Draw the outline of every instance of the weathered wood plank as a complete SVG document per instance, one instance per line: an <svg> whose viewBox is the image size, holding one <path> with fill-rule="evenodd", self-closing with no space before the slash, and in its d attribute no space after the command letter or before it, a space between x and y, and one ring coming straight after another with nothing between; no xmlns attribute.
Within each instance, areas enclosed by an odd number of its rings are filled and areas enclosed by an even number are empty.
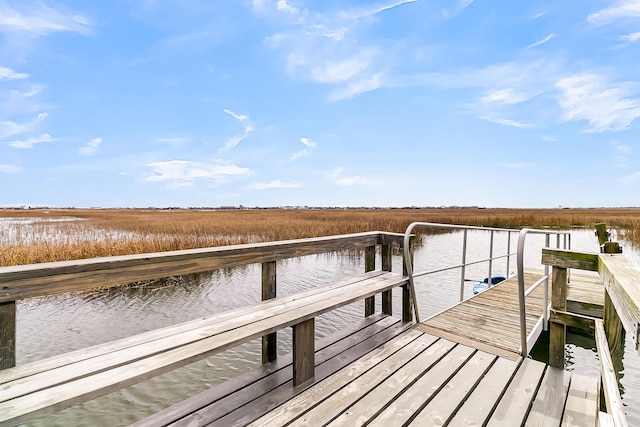
<svg viewBox="0 0 640 427"><path fill-rule="evenodd" d="M444 340L440 340L414 358L410 360L402 367L392 374L381 383L327 425L339 426L348 425L363 425L373 418L384 409L388 403L392 401L403 392L405 388L417 380L429 367L435 363L454 347L454 343Z"/></svg>
<svg viewBox="0 0 640 427"><path fill-rule="evenodd" d="M233 318L255 312L255 306L246 306L218 314L151 331L103 344L52 357L16 367L10 370L0 371L0 384L10 381L48 371L67 365L142 344L205 327ZM288 304L302 298L305 298L325 292L331 289L338 289L350 283L354 283L381 276L383 272L372 272L358 278L350 278L322 287L313 288L296 294L280 297L276 300L265 301L261 305L262 309L268 310L276 307L281 304Z"/></svg>
<svg viewBox="0 0 640 427"><path fill-rule="evenodd" d="M598 253L589 253L567 250L546 248L542 248L542 264L556 267L577 269L591 271L598 271Z"/></svg>
<svg viewBox="0 0 640 427"><path fill-rule="evenodd" d="M561 422L569 388L570 378L570 373L561 369L550 367L547 369L532 406L524 426L530 427L537 426L543 427L546 426L558 426Z"/></svg>
<svg viewBox="0 0 640 427"><path fill-rule="evenodd" d="M71 291L78 291L164 277L189 274L255 263L270 262L282 259L365 247L377 244L382 240L402 242L401 235L378 232L370 232L336 236L228 246L110 257L36 264L0 268L0 302L13 301L29 297L40 296Z"/></svg>
<svg viewBox="0 0 640 427"><path fill-rule="evenodd" d="M640 277L640 268L627 258L622 255L604 254L600 254L599 259L599 272L604 284L605 288L615 307L618 315L637 350L640 351L640 288L637 284Z"/></svg>
<svg viewBox="0 0 640 427"><path fill-rule="evenodd" d="M579 315L574 313L559 311L551 308L549 320L555 323L564 324L562 325L578 328L585 330L594 330L595 326L595 318L587 316Z"/></svg>
<svg viewBox="0 0 640 427"><path fill-rule="evenodd" d="M16 301L10 301L6 302L0 302L0 371L15 366L16 361L15 357L16 343Z"/></svg>
<svg viewBox="0 0 640 427"><path fill-rule="evenodd" d="M618 387L617 375L613 365L609 351L609 347L602 320L596 320L595 339L601 367L601 376L604 395L608 413L612 415L616 426L621 427L627 426L626 419Z"/></svg>
<svg viewBox="0 0 640 427"><path fill-rule="evenodd" d="M392 272L392 258L391 245L381 245L381 267L382 271ZM392 291L387 291L382 294L382 312L389 315L392 315Z"/></svg>
<svg viewBox="0 0 640 427"><path fill-rule="evenodd" d="M348 384L354 379L366 374L369 370L388 358L396 356L394 360L400 360L408 354L419 353L435 342L436 338L427 336L418 331L410 330L388 344L373 351L342 369L335 374L298 394L295 398L288 401L251 423L250 425L256 427L260 426L281 425L298 418L328 397Z"/></svg>
<svg viewBox="0 0 640 427"><path fill-rule="evenodd" d="M452 379L449 380L441 391L422 409L409 425L415 426L440 425L446 424L473 388L482 378L492 363L496 360L496 356L481 352L476 352L455 375Z"/></svg>
<svg viewBox="0 0 640 427"><path fill-rule="evenodd" d="M277 295L277 272L275 260L270 262L262 263L261 278L262 283L261 292L262 301L264 301L275 298ZM262 363L264 364L274 360L277 358L277 331L262 337L262 350L261 355Z"/></svg>
<svg viewBox="0 0 640 427"><path fill-rule="evenodd" d="M156 413L131 425L131 427L156 427L168 425L186 418L187 422L192 415L204 409L215 412L218 418L225 415L233 410L228 408L238 408L251 401L292 380L292 353L288 353L271 362L237 376ZM356 325L339 330L317 341L315 362L317 366L359 345L364 346L368 349L375 348L379 343L393 338L398 330L399 320L388 316L381 315L370 317L361 321ZM216 419L206 418L207 413L196 414L203 422L210 422Z"/></svg>
<svg viewBox="0 0 640 427"><path fill-rule="evenodd" d="M499 357L494 364L456 413L454 417L448 425L454 427L480 426L488 419L490 414L493 410L523 359L513 361Z"/></svg>
<svg viewBox="0 0 640 427"><path fill-rule="evenodd" d="M315 319L312 318L297 324L293 325L293 382L295 387L301 386L309 383L314 380L315 370Z"/></svg>
<svg viewBox="0 0 640 427"><path fill-rule="evenodd" d="M177 422L174 427L191 427L193 423L206 424L212 426L247 425L274 408L296 395L300 390L293 387L290 373L287 381L282 383L271 391L257 398L252 397L250 393L237 393L229 402L226 398L222 401L208 406ZM316 381L322 381L346 366L373 351L378 351L380 346L389 345L396 339L402 339L402 334L408 330L407 325L401 325L384 332L363 340L352 346L346 347L340 346L344 349L334 357L327 357L324 352L317 355L316 362L323 356L324 361L316 366Z"/></svg>
<svg viewBox="0 0 640 427"><path fill-rule="evenodd" d="M564 324L551 321L549 325L549 366L564 369L565 354L566 328ZM567 271L565 267L554 266L552 270L552 286L551 309L557 311L566 312L566 302L567 280L568 280Z"/></svg>
<svg viewBox="0 0 640 427"><path fill-rule="evenodd" d="M376 246L370 246L365 248L365 255L364 259L365 267L365 272L369 272L375 270L375 264ZM365 299L365 317L375 314L375 295Z"/></svg>
<svg viewBox="0 0 640 427"><path fill-rule="evenodd" d="M80 402L85 401L160 374L192 362L273 331L309 319L329 310L404 283L405 279L397 278L377 283L359 283L351 291L333 290L328 292L338 294L298 308L285 313L281 313L262 319L240 329L230 330L135 362L120 366L113 364L114 355L108 355L103 362L114 368L100 373L100 367L92 369L96 374L42 390L28 395L15 398L8 402L0 403L0 420L10 419L16 422L22 422L44 413L56 411ZM127 354L132 349L126 349L117 356L121 357L126 354L128 361L136 360L135 355ZM48 382L52 381L48 376L41 381ZM57 378L54 383L61 382ZM74 373L75 379L79 375Z"/></svg>
<svg viewBox="0 0 640 427"><path fill-rule="evenodd" d="M598 423L599 401L599 385L597 379L575 374L571 374L571 383L566 402L561 427L585 427L590 426L595 427Z"/></svg>
<svg viewBox="0 0 640 427"><path fill-rule="evenodd" d="M436 395L440 392L448 380L467 360L473 354L474 350L468 347L458 345L436 364L429 367L429 370L392 402L374 419L368 425L370 426L387 427L391 425L404 425Z"/></svg>
<svg viewBox="0 0 640 427"><path fill-rule="evenodd" d="M525 417L536 392L543 375L545 368L545 364L529 359L525 359L518 370L505 392L506 398L500 401L486 426L496 426L521 425Z"/></svg>

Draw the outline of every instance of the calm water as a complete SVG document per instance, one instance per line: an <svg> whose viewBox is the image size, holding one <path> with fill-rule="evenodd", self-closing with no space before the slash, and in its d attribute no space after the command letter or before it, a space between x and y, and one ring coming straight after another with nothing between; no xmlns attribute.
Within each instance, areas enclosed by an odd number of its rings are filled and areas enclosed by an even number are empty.
<svg viewBox="0 0 640 427"><path fill-rule="evenodd" d="M17 358L19 364L220 312L260 301L260 264L163 281L147 286L112 288L103 292L64 295L26 300L18 303ZM29 424L40 426L95 425L100 426L126 425L258 365L259 361L260 341L254 341L207 359ZM364 269L363 257L344 254L326 254L278 262L278 295L285 295L361 273ZM416 281L421 317L426 318L459 301L460 271L456 270L422 277ZM432 270L461 263L462 233L426 236L415 256L415 271ZM621 382L630 425L640 425L640 358L627 339ZM569 334L567 346L567 368L594 377L599 377L599 369L592 335ZM362 318L364 307L362 301L321 316L316 323L317 336L321 337ZM469 232L467 262L488 257L488 233ZM598 244L592 231L572 231L572 249L595 251ZM540 266L540 248L544 246L543 236L530 236L526 254L528 266ZM513 256L507 272L506 259L493 263L493 274L515 274L516 262ZM480 280L488 275L487 264L467 268L466 278ZM291 348L290 329L279 332L279 351L286 354ZM506 253L506 234L496 234L494 255ZM625 254L640 265L640 256L630 248L624 247ZM400 291L394 294L394 312L400 313ZM393 271L401 271L401 259L398 255L394 260ZM512 233L511 250L515 252L517 233ZM473 282L467 282L465 292L470 297Z"/></svg>

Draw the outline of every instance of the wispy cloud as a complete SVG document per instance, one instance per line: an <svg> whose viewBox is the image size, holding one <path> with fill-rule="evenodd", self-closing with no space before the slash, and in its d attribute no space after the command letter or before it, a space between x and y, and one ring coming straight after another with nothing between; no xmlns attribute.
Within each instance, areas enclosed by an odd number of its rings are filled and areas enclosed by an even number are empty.
<svg viewBox="0 0 640 427"><path fill-rule="evenodd" d="M640 18L640 0L619 0L613 5L599 10L587 16L587 20L590 24L597 25L603 25L608 24L616 20L624 18Z"/></svg>
<svg viewBox="0 0 640 427"><path fill-rule="evenodd" d="M558 139L552 135L545 134L544 136L543 134L541 138L545 141L551 142L555 142L559 140Z"/></svg>
<svg viewBox="0 0 640 427"><path fill-rule="evenodd" d="M635 43L639 41L640 39L640 32L634 32L636 33L631 33L627 35L620 36L619 39L630 43Z"/></svg>
<svg viewBox="0 0 640 427"><path fill-rule="evenodd" d="M530 48L539 46L544 44L555 38L555 34L553 32L543 39L533 43L527 46L527 48Z"/></svg>
<svg viewBox="0 0 640 427"><path fill-rule="evenodd" d="M558 100L559 105L564 109L564 119L568 121L579 120L585 120L589 122L588 132L600 132L608 130L625 130L636 118L640 117L640 99L632 96L630 89L631 85L623 83L614 84L607 81L603 76L593 73L583 73L564 77L555 84L561 93Z"/></svg>
<svg viewBox="0 0 640 427"><path fill-rule="evenodd" d="M31 137L24 139L19 139L9 142L9 146L16 148L23 149L29 149L33 148L36 144L51 142L56 141L50 135L46 133L36 137Z"/></svg>
<svg viewBox="0 0 640 427"><path fill-rule="evenodd" d="M302 137L300 140L301 143L306 146L310 148L313 148L317 146L317 142L312 141L309 139L305 137Z"/></svg>
<svg viewBox="0 0 640 427"><path fill-rule="evenodd" d="M4 80L23 79L28 77L28 74L24 73L19 73L9 68L0 66L0 80Z"/></svg>
<svg viewBox="0 0 640 427"><path fill-rule="evenodd" d="M317 145L317 143L305 137L301 137L300 141L306 148L293 154L291 158L291 160L296 160L302 157L309 155L309 149L314 149Z"/></svg>
<svg viewBox="0 0 640 427"><path fill-rule="evenodd" d="M238 121L244 124L244 131L242 134L233 136L227 139L224 144L222 149L227 150L231 149L235 147L242 141L248 137L250 133L254 132L254 127L250 122L249 117L246 115L234 112L228 109L225 109L224 112L232 117Z"/></svg>
<svg viewBox="0 0 640 427"><path fill-rule="evenodd" d="M452 18L458 15L464 11L468 6L472 4L474 0L456 0L454 5L448 8L444 9L442 13L445 18Z"/></svg>
<svg viewBox="0 0 640 427"><path fill-rule="evenodd" d="M526 101L532 97L527 94L518 92L513 88L505 88L503 89L493 90L479 100L482 102L487 103L519 104Z"/></svg>
<svg viewBox="0 0 640 427"><path fill-rule="evenodd" d="M523 129L535 127L532 124L504 118L491 116L489 115L484 116L480 116L479 118L490 122L506 126L519 128Z"/></svg>
<svg viewBox="0 0 640 427"><path fill-rule="evenodd" d="M296 160L309 154L306 148L302 150L293 154L291 158L291 160Z"/></svg>
<svg viewBox="0 0 640 427"><path fill-rule="evenodd" d="M8 120L0 122L0 139L2 139L18 135L25 133L30 133L34 131L37 125L41 122L47 117L47 113L39 113L36 118L28 122L20 124L13 121Z"/></svg>
<svg viewBox="0 0 640 427"><path fill-rule="evenodd" d="M385 78L387 69L393 68L393 43L390 39L370 41L358 35L364 30L368 29L375 21L384 19L382 15L385 11L417 1L411 0L386 2L378 5L324 12L306 9L300 10L292 7L288 2L263 1L253 1L254 9L264 13L271 11L273 17L279 11L288 24L286 29L267 38L266 45L283 54L288 75L293 79L328 85L332 88L328 98L331 102L352 98L366 92L372 91L391 84L391 80ZM291 16L295 16L295 20L291 21Z"/></svg>
<svg viewBox="0 0 640 427"><path fill-rule="evenodd" d="M146 180L152 182L163 182L165 181L174 186L189 186L193 185L195 181L202 180L219 184L227 182L234 177L247 175L251 172L250 169L224 162L220 160L209 163L195 161L181 160L173 160L169 161L157 162L146 165L151 169L154 174L147 177Z"/></svg>
<svg viewBox="0 0 640 427"><path fill-rule="evenodd" d="M333 170L328 174L333 178L334 183L340 186L365 185L370 184L369 180L363 177L355 175L356 176L343 176L344 171L344 167L338 167Z"/></svg>
<svg viewBox="0 0 640 427"><path fill-rule="evenodd" d="M96 154L99 150L102 143L102 138L98 137L90 140L82 147L80 148L78 152L80 155L87 156L91 156Z"/></svg>
<svg viewBox="0 0 640 427"><path fill-rule="evenodd" d="M89 34L91 27L91 22L87 17L80 13L66 7L61 6L57 8L50 7L41 2L29 4L18 4L14 7L3 1L0 5L0 32L10 33L17 32L22 32L34 36L42 36L52 32L77 32L83 34Z"/></svg>
<svg viewBox="0 0 640 427"><path fill-rule="evenodd" d="M300 184L293 182L284 182L280 180L274 180L266 183L262 182L252 182L247 188L255 190L278 189L283 189L300 188L301 186Z"/></svg>
<svg viewBox="0 0 640 427"><path fill-rule="evenodd" d="M6 164L0 164L0 172L3 173L8 173L12 174L19 173L22 169L18 166Z"/></svg>

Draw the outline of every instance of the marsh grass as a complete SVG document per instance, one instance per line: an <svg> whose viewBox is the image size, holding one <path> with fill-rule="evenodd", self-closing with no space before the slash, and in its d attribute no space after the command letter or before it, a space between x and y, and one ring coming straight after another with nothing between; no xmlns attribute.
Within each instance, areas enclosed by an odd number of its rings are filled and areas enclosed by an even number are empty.
<svg viewBox="0 0 640 427"><path fill-rule="evenodd" d="M618 230L618 236L640 246L640 209L556 209L544 210L522 209L399 209L353 210L332 209L322 210L225 210L209 211L187 210L67 210L0 210L0 218L45 218L49 221L26 222L21 221L4 230L0 236L0 266L5 266L138 253L160 252L164 251L324 236L369 231L385 231L402 233L411 222L420 221L507 228L534 227L546 227L566 229L573 227L593 227L598 221ZM77 221L55 221L62 218L77 218Z"/></svg>

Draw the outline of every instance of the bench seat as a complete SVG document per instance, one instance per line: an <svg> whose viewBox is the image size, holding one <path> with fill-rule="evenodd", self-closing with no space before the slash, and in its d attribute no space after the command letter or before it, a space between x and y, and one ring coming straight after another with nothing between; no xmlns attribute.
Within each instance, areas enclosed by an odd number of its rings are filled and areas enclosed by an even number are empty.
<svg viewBox="0 0 640 427"><path fill-rule="evenodd" d="M407 278L390 272L374 271L358 277L303 292L277 298L211 316L57 356L5 370L0 372L0 424L15 425L84 402L164 373L265 335L290 326L294 327L294 380L297 385L313 380L313 360L307 360L310 353L313 359L313 319L320 314L408 283ZM296 377L295 366L300 366L301 373Z"/></svg>

